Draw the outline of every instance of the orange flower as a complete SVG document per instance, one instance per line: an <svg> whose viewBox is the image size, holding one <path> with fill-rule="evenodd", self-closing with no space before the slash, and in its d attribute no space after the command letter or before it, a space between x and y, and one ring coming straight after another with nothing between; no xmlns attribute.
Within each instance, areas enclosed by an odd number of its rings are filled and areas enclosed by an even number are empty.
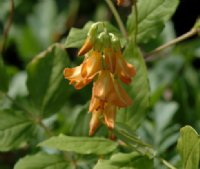
<svg viewBox="0 0 200 169"><path fill-rule="evenodd" d="M116 72L119 77L123 83L124 82L125 84L129 84L131 82L131 78L136 74L136 71L134 67L132 67L134 66L130 64L125 61L122 55L121 51L119 51L115 53L116 57Z"/></svg>
<svg viewBox="0 0 200 169"><path fill-rule="evenodd" d="M85 78L82 77L81 74L82 65L72 68L65 68L64 71L64 77L69 80L70 80L70 84L75 85L73 86L77 89L81 89L82 88L92 81L92 78L89 79Z"/></svg>
<svg viewBox="0 0 200 169"><path fill-rule="evenodd" d="M116 63L116 59L115 54L112 48L106 48L104 49L105 61L106 65L111 72L114 73L115 71Z"/></svg>
<svg viewBox="0 0 200 169"><path fill-rule="evenodd" d="M102 61L101 54L97 51L92 51L89 55L89 57L85 59L83 63L82 64L82 68L81 73L82 77L87 78L95 75L98 71L102 69Z"/></svg>
<svg viewBox="0 0 200 169"><path fill-rule="evenodd" d="M99 119L102 115L104 117L104 121L107 127L111 129L115 128L114 127L115 120L117 107L116 106L109 103L105 103L105 107L104 108L100 108L96 110L93 110L92 113L92 117L90 121L90 129L89 134L90 136L93 135L97 128L99 127L100 123Z"/></svg>
<svg viewBox="0 0 200 169"><path fill-rule="evenodd" d="M114 79L113 75L107 70L102 70L99 75L98 79L95 83L94 81L94 88L93 90L94 96L98 98L102 101L108 102L116 106L121 107L125 107L129 106L132 102L131 98L128 95L124 89L119 85L118 81Z"/></svg>
<svg viewBox="0 0 200 169"><path fill-rule="evenodd" d="M76 89L80 89L82 88L92 81L92 80L98 71L101 70L101 55L100 53L96 51L92 51L90 54L84 61L81 65L73 68L65 68L64 71L64 77L69 80L70 80L70 84L73 84Z"/></svg>
<svg viewBox="0 0 200 169"><path fill-rule="evenodd" d="M92 136L96 130L100 125L100 123L99 119L102 114L102 110L97 110L96 112L96 110L92 112L92 117L90 121L90 126L89 135Z"/></svg>
<svg viewBox="0 0 200 169"><path fill-rule="evenodd" d="M90 38L88 36L84 43L80 50L79 49L78 56L83 55L90 51L92 49L93 45L93 43L92 43Z"/></svg>
<svg viewBox="0 0 200 169"><path fill-rule="evenodd" d="M115 120L117 107L116 106L109 103L108 102L105 106L105 108L103 112L104 119L105 123L108 128L113 129L114 127Z"/></svg>

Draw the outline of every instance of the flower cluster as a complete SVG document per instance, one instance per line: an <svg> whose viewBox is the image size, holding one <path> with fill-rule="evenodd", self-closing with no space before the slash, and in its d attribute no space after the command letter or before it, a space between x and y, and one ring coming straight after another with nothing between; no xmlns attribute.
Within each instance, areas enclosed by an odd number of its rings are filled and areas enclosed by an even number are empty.
<svg viewBox="0 0 200 169"><path fill-rule="evenodd" d="M88 111L92 113L92 117L90 123L90 128L89 135L93 135L96 130L100 124L100 118L103 117L105 125L110 129L114 128L115 119L117 108L126 107L132 104L132 100L125 91L120 84L120 80L121 81L126 84L130 83L132 78L136 73L135 69L131 64L127 63L123 57L121 50L119 39L112 33L108 33L106 28L104 27L102 32L101 29L102 23L94 23L91 27L88 33L87 39L81 49L79 50L78 55L85 55L84 60L81 65L73 68L64 68L64 77L69 80L72 85L77 89L81 89L89 83L93 81L92 95L91 100Z"/></svg>

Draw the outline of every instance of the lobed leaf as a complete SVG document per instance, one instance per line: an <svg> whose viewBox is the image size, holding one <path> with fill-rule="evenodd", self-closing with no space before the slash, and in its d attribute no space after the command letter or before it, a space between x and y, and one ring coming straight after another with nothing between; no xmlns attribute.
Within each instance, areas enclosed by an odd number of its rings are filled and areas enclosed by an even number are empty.
<svg viewBox="0 0 200 169"><path fill-rule="evenodd" d="M181 127L180 133L180 137L178 141L177 148L180 155L182 159L182 161L183 169L198 169L200 156L200 140L198 135L195 130L191 127L190 126L186 126L182 128Z"/></svg>
<svg viewBox="0 0 200 169"><path fill-rule="evenodd" d="M161 32L164 27L165 22L170 19L170 18L175 11L179 3L179 0L170 0L172 1L166 0L141 0L137 2L138 8L138 28L137 39L139 43L143 43L148 41L152 38L156 38L160 32ZM127 25L128 31L130 36L134 36L136 28L135 15L134 5L132 8L132 12L129 16L127 21Z"/></svg>
<svg viewBox="0 0 200 169"><path fill-rule="evenodd" d="M95 154L100 155L109 153L113 151L117 148L117 143L111 141L103 138L98 138L92 137L94 138L86 137L80 137L66 136L62 134L58 135L60 136L56 136L49 139L45 141L40 143L39 146L52 148L57 149L63 151L70 151L75 152L81 154Z"/></svg>
<svg viewBox="0 0 200 169"><path fill-rule="evenodd" d="M21 159L15 164L14 169L67 169L69 165L69 163L63 159L63 158L58 155L51 155L43 153L37 153L39 154L25 156L25 157Z"/></svg>
<svg viewBox="0 0 200 169"><path fill-rule="evenodd" d="M34 126L33 126L31 121L23 114L25 113L15 111L13 110L6 111L4 110L5 111L0 111L0 151L7 151L11 150L20 146L20 144L25 143L30 137L34 131Z"/></svg>
<svg viewBox="0 0 200 169"><path fill-rule="evenodd" d="M68 87L68 82L64 79L63 75L63 71L65 67L69 64L69 61L68 56L65 50L58 45L54 45L50 47L49 48L49 49L35 57L32 61L27 67L28 76L27 81L27 85L30 96L35 106L39 111L39 112L44 114L46 115L50 114L55 113L62 107L67 100L70 94L70 91Z"/></svg>

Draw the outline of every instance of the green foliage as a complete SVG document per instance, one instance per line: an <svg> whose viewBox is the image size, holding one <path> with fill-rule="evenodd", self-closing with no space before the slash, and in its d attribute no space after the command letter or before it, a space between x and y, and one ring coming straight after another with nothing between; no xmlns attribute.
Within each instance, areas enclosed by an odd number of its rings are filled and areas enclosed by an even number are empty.
<svg viewBox="0 0 200 169"><path fill-rule="evenodd" d="M29 92L31 98L34 104L41 114L48 115L49 115L58 111L64 104L69 96L70 91L68 90L67 92L67 88L68 84L64 79L62 75L63 74L63 70L69 63L68 56L64 49L62 48L58 45L54 45L47 50L47 51L42 53L33 59L31 63L27 66L28 77L27 81L27 85Z"/></svg>
<svg viewBox="0 0 200 169"><path fill-rule="evenodd" d="M123 153L119 153L115 154L108 160L99 160L97 164L95 165L94 169L106 169L104 168L111 169L145 169L143 168L153 169L153 161L149 159L146 157L140 155L140 154L134 152L132 153L126 153L128 154Z"/></svg>
<svg viewBox="0 0 200 169"><path fill-rule="evenodd" d="M30 136L33 136L34 128L35 127L27 116L27 115L22 112L21 112L14 110L5 110L3 111L4 110L0 111L0 151L7 151L18 148L24 144L26 144L27 141L30 140Z"/></svg>
<svg viewBox="0 0 200 169"><path fill-rule="evenodd" d="M67 169L69 167L69 163L65 160L59 155L51 155L44 153L37 153L39 154L31 155L27 156L19 160L16 164L14 168L15 169L57 169Z"/></svg>
<svg viewBox="0 0 200 169"><path fill-rule="evenodd" d="M70 151L82 154L94 154L101 155L109 153L113 151L117 148L117 143L111 141L103 138L99 138L79 137L66 136L61 134L62 135L56 136L55 136L39 144L39 146L43 146L51 148L55 148L59 150L66 151Z"/></svg>
<svg viewBox="0 0 200 169"><path fill-rule="evenodd" d="M189 126L184 126L186 127L181 128L180 133L180 139L179 137L177 148L182 159L183 169L198 169L200 156L200 141L199 136L193 128Z"/></svg>
<svg viewBox="0 0 200 169"><path fill-rule="evenodd" d="M166 21L169 20L172 15L175 11L177 6L178 6L179 2L178 0L174 0L170 1L166 0L142 0L138 1L138 21L137 25L136 24L135 17L135 9L133 5L132 9L132 13L129 16L127 21L127 25L128 31L131 37L135 36L136 27L136 25L138 28L137 39L139 43L146 43L152 38L156 38L157 36L162 30L164 26Z"/></svg>

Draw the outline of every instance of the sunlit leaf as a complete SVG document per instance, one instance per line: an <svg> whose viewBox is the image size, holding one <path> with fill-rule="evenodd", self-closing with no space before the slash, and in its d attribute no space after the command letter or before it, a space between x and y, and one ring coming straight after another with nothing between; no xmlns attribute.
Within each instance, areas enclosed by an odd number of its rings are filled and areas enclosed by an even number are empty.
<svg viewBox="0 0 200 169"><path fill-rule="evenodd" d="M137 4L138 8L138 31L137 38L138 42L147 42L149 39L154 38L161 32L164 27L165 22L170 19L170 18L176 9L177 5L178 7L179 1L177 0L170 0L172 1L166 0L139 0ZM127 25L128 31L131 36L135 36L134 35L136 29L135 14L134 5L132 8L132 12L129 16L127 21Z"/></svg>
<svg viewBox="0 0 200 169"><path fill-rule="evenodd" d="M199 164L200 152L200 140L198 135L195 130L191 127L190 126L186 126L182 128L181 127L180 133L180 137L178 141L177 148L182 159L182 163L183 169L198 169Z"/></svg>
<svg viewBox="0 0 200 169"><path fill-rule="evenodd" d="M26 142L34 132L34 126L33 126L31 121L23 114L25 113L14 111L15 110L11 110L9 111L0 111L0 151L7 151L12 149L17 148L23 143L27 143Z"/></svg>
<svg viewBox="0 0 200 169"><path fill-rule="evenodd" d="M70 151L82 154L97 154L102 155L100 154L105 154L109 153L113 151L117 148L117 143L111 141L107 139L94 137L80 137L66 136L61 134L58 136L56 136L49 139L39 144L39 146L43 146L45 147L57 149L63 151Z"/></svg>
<svg viewBox="0 0 200 169"><path fill-rule="evenodd" d="M18 161L15 165L14 169L67 169L69 167L69 163L60 156L58 155L51 155L43 153L38 153L38 154L26 156Z"/></svg>

